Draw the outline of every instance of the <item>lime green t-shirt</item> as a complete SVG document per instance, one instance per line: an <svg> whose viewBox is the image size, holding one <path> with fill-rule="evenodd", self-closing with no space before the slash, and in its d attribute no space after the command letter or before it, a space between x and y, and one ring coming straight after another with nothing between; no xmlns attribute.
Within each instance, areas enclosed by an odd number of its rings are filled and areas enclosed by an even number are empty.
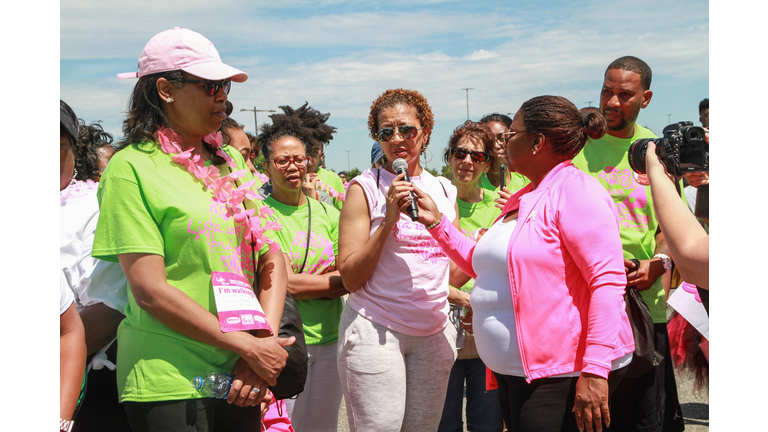
<svg viewBox="0 0 768 432"><path fill-rule="evenodd" d="M274 218L282 224L282 230L268 233L280 246L281 250L289 256L292 268L295 274L299 274L307 252L307 232L309 217L308 211L311 204L311 232L309 242L309 253L302 273L311 274L324 274L336 270L336 257L338 253L338 233L340 212L331 206L313 199L307 199L308 204L297 207L280 203L270 196L263 202L274 210ZM305 337L307 345L324 345L337 340L339 323L343 305L342 298L325 298L302 300L295 300L302 319Z"/></svg>
<svg viewBox="0 0 768 432"><path fill-rule="evenodd" d="M211 271L232 272L253 280L252 249L244 241L243 227L227 216L224 205L214 200L212 193L205 186L150 141L131 145L115 153L100 182L99 191L100 214L93 245L92 256L116 263L120 254L132 253L155 254L164 258L167 281L216 316L217 310L212 287ZM117 383L121 401L135 401L142 402L201 398L202 394L189 385L194 377L210 372L230 373L238 357L235 353L211 346L176 332L139 307L130 289L124 318L118 328ZM251 177L239 152L229 147L224 150L233 157L239 169L245 169L246 175L238 184L249 181ZM228 164L218 166L222 176L229 174ZM247 209L259 205L247 200ZM256 255L260 256L269 249L265 246Z"/></svg>
<svg viewBox="0 0 768 432"><path fill-rule="evenodd" d="M341 212L346 191L344 187L343 182L339 176L335 173L320 167L318 169L317 175L326 187L330 187L334 191L336 196L330 191L323 189L332 196L334 206Z"/></svg>
<svg viewBox="0 0 768 432"><path fill-rule="evenodd" d="M480 228L490 228L493 223L501 213L501 209L497 208L495 200L499 198L499 194L491 190L484 189L483 194L483 200L476 203L469 203L457 198L461 230L463 234L472 239L476 239ZM476 280L470 279L465 285L460 288L462 291L470 293Z"/></svg>
<svg viewBox="0 0 768 432"><path fill-rule="evenodd" d="M510 172L510 182L506 186L508 191L513 194L525 186L530 183L530 180L524 176L520 174L515 172ZM500 187L495 187L490 181L485 173L481 174L479 186L484 189L493 191L498 192Z"/></svg>
<svg viewBox="0 0 768 432"><path fill-rule="evenodd" d="M630 259L647 260L652 258L655 252L658 223L654 212L650 185L644 186L638 182L639 175L632 170L628 162L627 153L630 146L635 140L643 138L657 138L653 132L637 124L636 131L633 137L628 139L620 139L607 134L599 140L588 140L584 148L573 160L575 166L594 177L603 185L612 197L617 208L620 225L620 234L625 258ZM654 323L666 323L666 300L660 277L651 288L640 292L650 309Z"/></svg>

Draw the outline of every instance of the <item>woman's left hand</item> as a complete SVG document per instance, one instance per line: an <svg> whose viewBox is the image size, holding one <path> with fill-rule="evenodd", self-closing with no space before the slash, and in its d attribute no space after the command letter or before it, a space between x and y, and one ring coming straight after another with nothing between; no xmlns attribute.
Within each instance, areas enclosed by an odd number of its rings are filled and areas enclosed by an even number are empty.
<svg viewBox="0 0 768 432"><path fill-rule="evenodd" d="M589 432L593 431L602 432L602 423L610 426L609 399L609 389L607 379L601 377L590 373L582 373L577 382L575 400L573 411L575 415L577 426L581 431L585 430Z"/></svg>
<svg viewBox="0 0 768 432"><path fill-rule="evenodd" d="M441 218L442 214L435 203L428 194L422 191L413 184L413 192L416 198L419 217L419 222L426 226L430 225ZM407 200L401 207L401 211L405 212L409 203Z"/></svg>
<svg viewBox="0 0 768 432"><path fill-rule="evenodd" d="M239 358L234 365L232 372L235 376L229 393L226 401L240 407L250 407L260 404L267 391L267 383L254 372L243 358ZM257 392L251 391L257 389Z"/></svg>

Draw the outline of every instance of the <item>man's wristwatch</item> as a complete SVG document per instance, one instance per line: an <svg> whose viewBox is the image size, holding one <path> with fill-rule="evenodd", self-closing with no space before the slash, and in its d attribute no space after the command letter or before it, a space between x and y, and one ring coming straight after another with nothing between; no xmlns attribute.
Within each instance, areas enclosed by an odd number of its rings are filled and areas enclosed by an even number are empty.
<svg viewBox="0 0 768 432"><path fill-rule="evenodd" d="M663 254L657 254L652 258L660 258L662 262L663 268L665 273L671 271L673 267L673 265L672 261L667 255Z"/></svg>
<svg viewBox="0 0 768 432"><path fill-rule="evenodd" d="M72 429L74 424L74 420L65 420L60 418L60 431L65 432L71 432Z"/></svg>

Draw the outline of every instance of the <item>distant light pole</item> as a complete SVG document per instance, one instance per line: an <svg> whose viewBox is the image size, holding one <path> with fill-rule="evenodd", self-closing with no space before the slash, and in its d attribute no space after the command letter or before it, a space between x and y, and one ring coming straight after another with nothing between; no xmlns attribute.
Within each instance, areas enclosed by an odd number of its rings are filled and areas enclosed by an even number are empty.
<svg viewBox="0 0 768 432"><path fill-rule="evenodd" d="M347 150L348 156L348 171L351 171L350 158L350 152L351 151Z"/></svg>
<svg viewBox="0 0 768 432"><path fill-rule="evenodd" d="M667 114L668 118L668 125L671 124L671 115L673 114Z"/></svg>
<svg viewBox="0 0 768 432"><path fill-rule="evenodd" d="M258 141L258 127L257 112L276 112L276 110L258 110L254 105L254 109L246 109L244 108L240 110L241 112L248 111L253 111L254 113L255 125L256 126L255 133L257 143Z"/></svg>
<svg viewBox="0 0 768 432"><path fill-rule="evenodd" d="M464 88L460 90L464 90L466 92L466 96L467 114L467 120L469 120L469 111L468 96L468 92L469 90L473 90L475 88Z"/></svg>
<svg viewBox="0 0 768 432"><path fill-rule="evenodd" d="M98 123L99 125L104 121L102 120L97 120L96 123Z"/></svg>
<svg viewBox="0 0 768 432"><path fill-rule="evenodd" d="M595 102L593 101L588 101L588 107L591 107L591 103Z"/></svg>

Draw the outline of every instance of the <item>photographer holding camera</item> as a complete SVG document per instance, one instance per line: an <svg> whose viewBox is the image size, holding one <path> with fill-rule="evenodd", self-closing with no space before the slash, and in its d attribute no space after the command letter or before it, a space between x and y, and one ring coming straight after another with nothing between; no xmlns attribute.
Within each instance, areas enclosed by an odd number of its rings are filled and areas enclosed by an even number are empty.
<svg viewBox="0 0 768 432"><path fill-rule="evenodd" d="M679 196L672 179L660 157L655 155L656 145L649 141L646 154L646 162L647 172L650 183L654 209L671 254L682 277L685 281L704 289L709 289L709 236ZM708 132L704 137L708 143Z"/></svg>

